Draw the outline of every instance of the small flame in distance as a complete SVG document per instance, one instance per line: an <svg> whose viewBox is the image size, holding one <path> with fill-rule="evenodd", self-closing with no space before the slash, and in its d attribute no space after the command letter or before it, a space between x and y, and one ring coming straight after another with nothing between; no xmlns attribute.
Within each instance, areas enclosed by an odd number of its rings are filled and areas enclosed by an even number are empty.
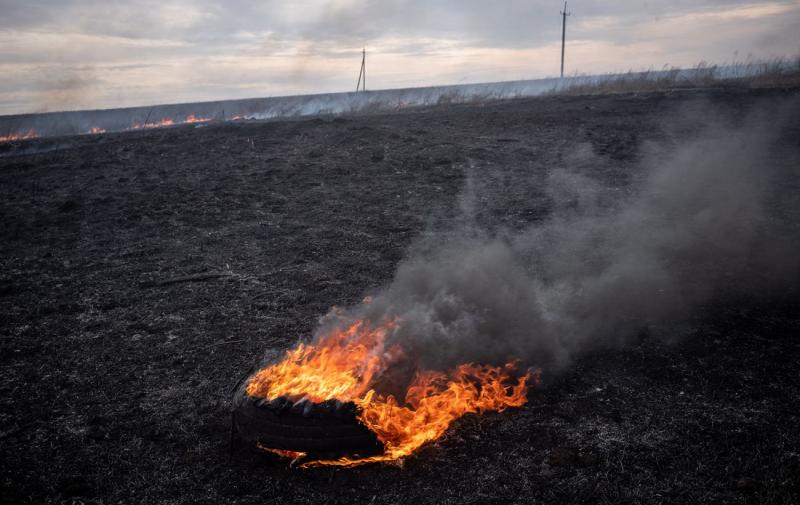
<svg viewBox="0 0 800 505"><path fill-rule="evenodd" d="M169 118L164 118L157 122L136 123L128 129L132 130L158 128L175 125L175 121Z"/></svg>
<svg viewBox="0 0 800 505"><path fill-rule="evenodd" d="M304 467L329 465L352 466L366 463L395 461L411 454L425 443L439 438L454 420L468 413L503 410L525 404L529 382L538 382L538 374L526 374L518 379L514 379L515 365L511 363L499 367L466 363L445 372L427 370L416 373L400 399L390 394L381 394L372 386L385 372L406 359L399 346L385 347L386 336L401 323L396 319L374 326L359 320L344 329L331 331L321 336L315 344L301 344L288 352L282 361L258 371L248 382L246 392L249 396L271 400L283 396L295 400L306 399L315 403L333 399L354 402L359 408L358 419L375 434L384 446L384 453L373 457L354 459L345 457L335 460L318 460L305 463Z"/></svg>
<svg viewBox="0 0 800 505"><path fill-rule="evenodd" d="M211 118L198 117L192 114L191 114L185 119L184 123L192 124L197 123L203 123L211 121Z"/></svg>
<svg viewBox="0 0 800 505"><path fill-rule="evenodd" d="M35 130L32 129L24 132L11 133L7 135L0 135L0 142L5 142L38 138L38 135Z"/></svg>
<svg viewBox="0 0 800 505"><path fill-rule="evenodd" d="M135 123L127 130L134 130L158 128L178 125L183 124L187 124L206 123L211 121L211 118L201 117L195 116L194 114L190 114L183 120L174 120L170 118L164 118L156 122Z"/></svg>

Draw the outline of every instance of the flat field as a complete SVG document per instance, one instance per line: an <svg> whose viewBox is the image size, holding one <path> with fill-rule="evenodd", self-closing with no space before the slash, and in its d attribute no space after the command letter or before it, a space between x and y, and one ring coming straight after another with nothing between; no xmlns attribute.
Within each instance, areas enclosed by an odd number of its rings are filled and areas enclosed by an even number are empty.
<svg viewBox="0 0 800 505"><path fill-rule="evenodd" d="M430 108L395 113L171 128L139 132L33 140L0 147L0 503L310 503L800 503L800 298L792 290L753 290L750 296L712 298L685 319L668 322L624 345L585 352L563 371L547 375L523 408L463 417L440 439L398 465L298 470L272 456L230 447L229 399L236 384L267 349L286 349L311 332L330 307L357 304L367 292L389 283L412 242L456 216L468 175L482 181L477 218L485 229L518 230L547 219L555 204L545 186L551 171L592 158L583 173L623 192L636 181L648 143L677 143L692 138L712 115L732 125L764 110L769 114L800 110L797 90L709 90L660 93L538 98ZM772 210L796 230L800 172L788 162L781 184L785 196ZM789 115L773 133L785 153L800 151L800 114Z"/></svg>

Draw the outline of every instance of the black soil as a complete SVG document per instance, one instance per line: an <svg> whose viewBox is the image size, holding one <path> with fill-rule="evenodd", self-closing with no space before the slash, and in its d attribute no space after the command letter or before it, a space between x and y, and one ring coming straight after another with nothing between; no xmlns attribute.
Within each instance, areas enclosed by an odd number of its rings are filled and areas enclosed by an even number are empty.
<svg viewBox="0 0 800 505"><path fill-rule="evenodd" d="M629 347L584 355L565 373L547 378L524 408L460 419L444 437L397 466L299 470L272 456L229 446L231 390L266 349L286 349L313 330L318 317L335 305L348 306L387 282L413 239L452 215L468 171L478 171L500 182L518 177L544 181L550 170L568 164L578 144L609 162L601 176L623 187L633 178L644 142L692 135L692 122L666 131L667 118L708 109L735 122L751 111L796 99L796 92L707 90L664 94L540 98L378 115L173 128L153 131L38 140L0 146L0 503L364 503L797 503L800 499L800 301L794 298L719 301L657 333L682 335L676 344L644 331ZM512 183L483 201L482 220L490 226L519 227L547 217L549 203L545 192L515 191ZM782 134L791 149L800 148L800 116ZM795 170L786 190L797 192L800 176Z"/></svg>

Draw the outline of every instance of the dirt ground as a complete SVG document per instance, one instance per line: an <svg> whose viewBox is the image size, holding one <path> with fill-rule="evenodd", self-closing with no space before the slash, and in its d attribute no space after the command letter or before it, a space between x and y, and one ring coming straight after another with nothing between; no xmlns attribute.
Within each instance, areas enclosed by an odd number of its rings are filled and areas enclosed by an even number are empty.
<svg viewBox="0 0 800 505"><path fill-rule="evenodd" d="M229 448L230 400L234 386L266 349L286 349L311 331L330 306L356 304L365 293L387 283L414 238L453 213L467 171L542 180L552 168L567 163L570 150L580 143L610 162L604 176L624 187L633 176L643 142L665 138L664 119L685 111L710 109L735 120L749 110L798 97L797 91L690 91L586 97L553 97L432 108L388 114L184 127L140 132L34 140L0 147L0 503L342 503L800 503L800 300L791 296L718 301L702 309L689 321L676 321L674 332L685 336L674 345L644 332L633 346L583 355L566 373L546 378L524 408L460 419L442 439L397 465L295 470L273 456ZM483 221L514 228L548 216L547 195L507 190L484 202ZM781 134L800 149L800 116ZM786 190L800 189L798 171ZM692 135L689 125L669 135Z"/></svg>

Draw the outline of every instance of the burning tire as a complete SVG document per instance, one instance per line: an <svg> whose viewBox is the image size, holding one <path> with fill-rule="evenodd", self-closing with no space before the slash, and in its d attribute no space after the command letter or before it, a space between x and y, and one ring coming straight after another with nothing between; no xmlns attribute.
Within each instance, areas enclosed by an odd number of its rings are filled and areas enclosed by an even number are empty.
<svg viewBox="0 0 800 505"><path fill-rule="evenodd" d="M403 459L424 444L442 436L452 422L464 414L489 410L499 411L523 405L527 400L528 382L538 377L530 371L516 378L512 375L516 368L514 363L498 366L465 363L445 372L432 370L415 371L398 395L387 393L380 380L391 376L375 377L381 370L381 358L390 355L390 351L382 352L386 327L374 328L360 320L342 330L335 329L330 335L321 337L313 344L299 344L279 361L272 361L252 375L238 389L233 402L233 430L238 437L261 448L295 460L305 459L301 466L350 466Z"/></svg>
<svg viewBox="0 0 800 505"><path fill-rule="evenodd" d="M313 403L306 400L296 403L282 396L270 401L249 396L241 386L234 399L233 412L233 430L238 439L275 452L282 451L316 459L333 459L345 456L365 457L380 454L384 449L375 434L358 421L356 406L351 402L328 401L320 403Z"/></svg>

